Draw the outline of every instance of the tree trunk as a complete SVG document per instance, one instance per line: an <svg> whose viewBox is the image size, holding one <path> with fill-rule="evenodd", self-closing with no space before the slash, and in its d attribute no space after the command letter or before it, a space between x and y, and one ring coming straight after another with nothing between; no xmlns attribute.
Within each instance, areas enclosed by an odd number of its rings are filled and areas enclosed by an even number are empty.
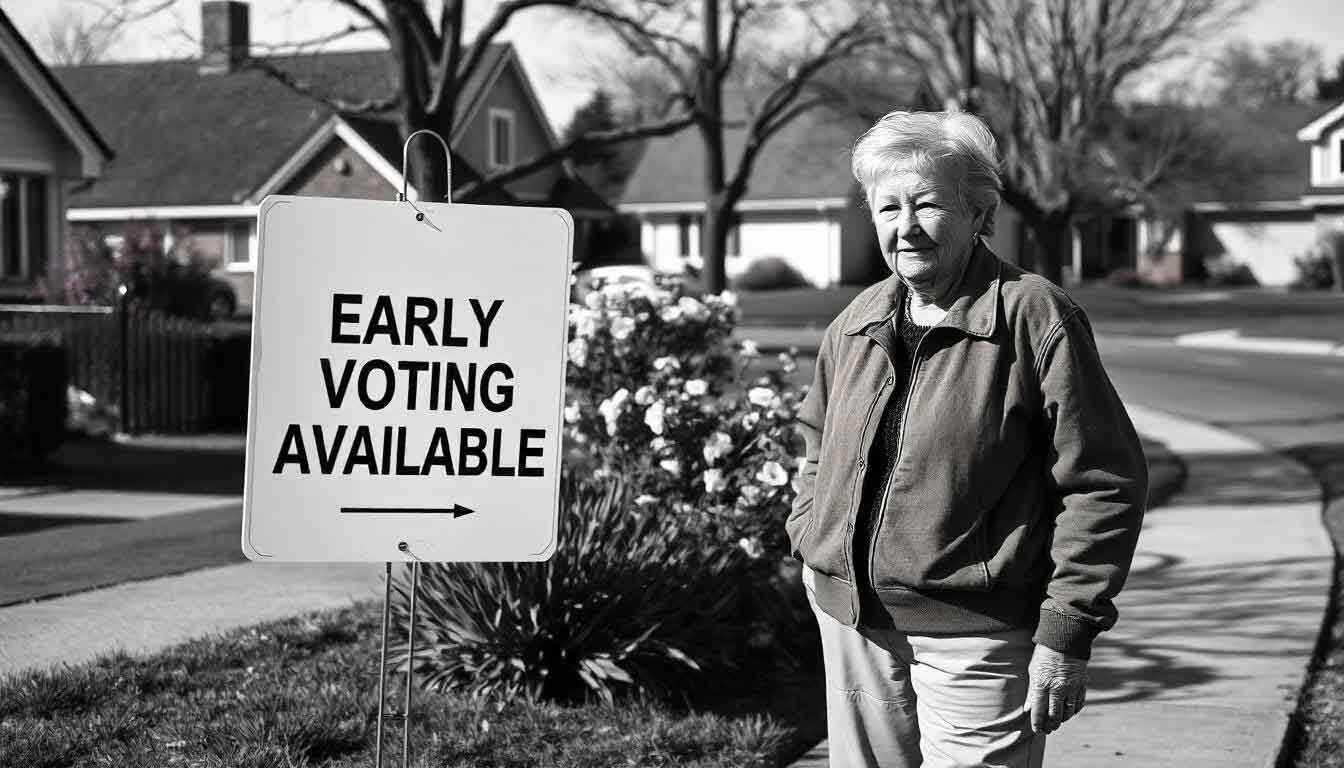
<svg viewBox="0 0 1344 768"><path fill-rule="evenodd" d="M431 136L423 134L413 140L407 153L408 167L405 172L418 194L420 200L430 202L441 202L446 200L449 191L445 157L441 145ZM448 141L446 134L443 140Z"/></svg>
<svg viewBox="0 0 1344 768"><path fill-rule="evenodd" d="M702 274L705 292L709 294L719 294L727 288L726 267L726 245L732 217L733 202L721 191L708 200L701 231Z"/></svg>
<svg viewBox="0 0 1344 768"><path fill-rule="evenodd" d="M1038 220L1030 223L1036 248L1033 271L1037 274L1050 280L1058 285L1062 285L1062 267L1066 260L1071 262L1072 250L1071 224L1068 217L1056 214L1048 214Z"/></svg>

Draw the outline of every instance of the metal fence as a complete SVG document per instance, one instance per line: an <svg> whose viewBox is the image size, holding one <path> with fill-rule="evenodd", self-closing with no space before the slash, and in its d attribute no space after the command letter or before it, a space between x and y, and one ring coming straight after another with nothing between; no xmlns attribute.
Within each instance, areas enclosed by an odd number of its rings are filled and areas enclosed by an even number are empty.
<svg viewBox="0 0 1344 768"><path fill-rule="evenodd" d="M209 324L172 316L132 305L125 308L39 305L0 305L0 331L58 332L66 351L71 385L89 393L100 403L118 407L122 431L186 433L203 431L217 426L212 368L217 337Z"/></svg>

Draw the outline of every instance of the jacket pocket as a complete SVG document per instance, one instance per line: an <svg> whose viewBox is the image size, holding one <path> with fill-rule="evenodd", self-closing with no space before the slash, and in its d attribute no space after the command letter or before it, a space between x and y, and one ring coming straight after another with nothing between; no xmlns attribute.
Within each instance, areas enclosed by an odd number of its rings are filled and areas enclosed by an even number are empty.
<svg viewBox="0 0 1344 768"><path fill-rule="evenodd" d="M968 515L948 513L922 516L913 514L900 519L884 521L873 550L873 582L878 589L952 589L983 592L994 588L989 564L987 518L981 509Z"/></svg>
<svg viewBox="0 0 1344 768"><path fill-rule="evenodd" d="M806 503L793 510L785 523L786 534L790 542L791 553L794 558L801 560L801 551L806 536L809 531L813 517L813 499L808 499Z"/></svg>

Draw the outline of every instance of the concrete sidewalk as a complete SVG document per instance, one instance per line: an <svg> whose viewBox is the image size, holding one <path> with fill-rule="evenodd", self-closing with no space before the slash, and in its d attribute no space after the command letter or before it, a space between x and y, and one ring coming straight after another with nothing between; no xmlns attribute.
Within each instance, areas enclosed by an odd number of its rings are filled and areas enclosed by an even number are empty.
<svg viewBox="0 0 1344 768"><path fill-rule="evenodd" d="M1239 436L1145 408L1128 407L1139 431L1164 443L1188 465L1186 487L1146 518L1133 571L1117 602L1120 617L1116 627L1098 638L1090 668L1089 696L1086 709L1048 739L1046 764L1074 768L1250 766L1274 767L1328 606L1334 555L1321 519L1321 497L1315 478L1304 467ZM794 764L794 768L820 768L828 763L824 741Z"/></svg>

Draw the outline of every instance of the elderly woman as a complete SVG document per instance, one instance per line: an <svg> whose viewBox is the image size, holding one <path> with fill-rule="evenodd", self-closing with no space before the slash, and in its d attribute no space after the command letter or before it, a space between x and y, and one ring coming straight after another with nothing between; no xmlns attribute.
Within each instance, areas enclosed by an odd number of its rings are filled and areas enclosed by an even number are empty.
<svg viewBox="0 0 1344 768"><path fill-rule="evenodd" d="M1117 619L1112 601L1125 581L1139 534L1147 488L1145 457L1131 421L1103 369L1085 313L1052 283L1000 260L986 245L1000 197L995 143L985 124L970 114L891 112L857 141L852 170L863 188L890 277L862 292L830 325L820 345L814 381L798 416L807 448L797 499L786 526L823 639L832 766L1039 766L1047 734L1082 709L1091 643Z"/></svg>

